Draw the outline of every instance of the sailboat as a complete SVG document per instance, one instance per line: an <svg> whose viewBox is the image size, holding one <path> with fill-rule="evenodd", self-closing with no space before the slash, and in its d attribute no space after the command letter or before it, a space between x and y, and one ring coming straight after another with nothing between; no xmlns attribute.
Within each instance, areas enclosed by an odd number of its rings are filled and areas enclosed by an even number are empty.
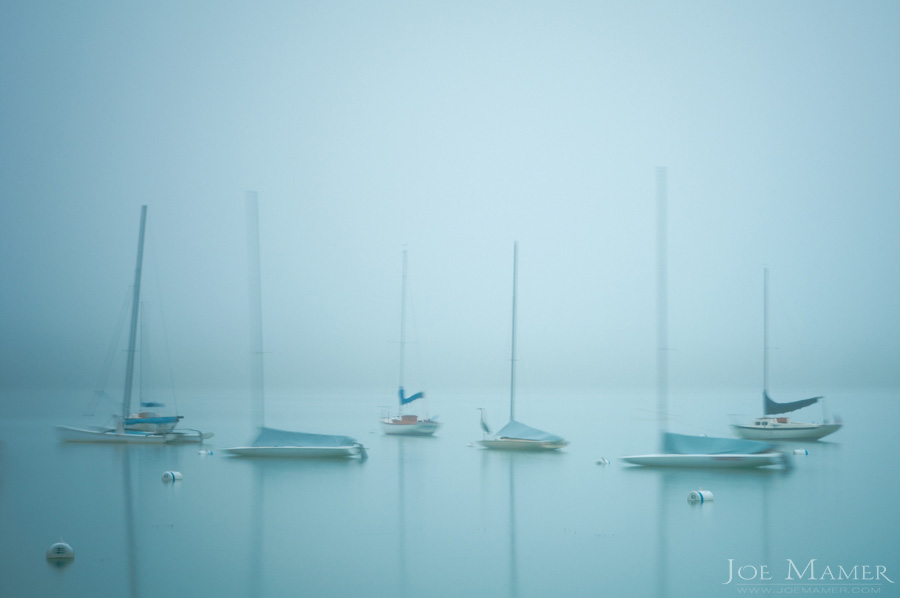
<svg viewBox="0 0 900 598"><path fill-rule="evenodd" d="M213 433L204 433L197 430L179 430L175 428L183 416L161 416L149 410L131 414L131 408L134 380L137 337L140 305L142 269L147 208L145 204L141 209L136 269L133 288L126 367L126 375L122 406L122 416L116 416L112 427L90 427L78 428L58 425L57 430L61 440L71 442L126 443L143 444L159 444L177 442L200 442L213 436ZM146 403L141 407L160 407L160 403Z"/></svg>
<svg viewBox="0 0 900 598"><path fill-rule="evenodd" d="M791 402L779 403L772 400L768 394L768 269L764 269L764 305L763 400L764 416L757 418L750 424L732 424L733 431L738 436L746 439L775 441L780 440L818 440L839 430L842 426L841 422L823 423L815 423L795 422L782 415L814 404L825 398L820 396Z"/></svg>
<svg viewBox="0 0 900 598"><path fill-rule="evenodd" d="M367 455L363 445L349 436L306 433L265 427L262 337L258 211L256 192L247 192L246 201L248 220L248 258L250 285L250 312L253 341L251 363L253 401L259 410L258 420L259 430L257 437L248 445L224 449L229 455L246 457L283 458L342 458L358 456L364 459Z"/></svg>
<svg viewBox="0 0 900 598"><path fill-rule="evenodd" d="M789 466L788 456L775 451L772 444L748 440L677 434L668 431L665 419L668 399L667 376L667 326L666 293L667 282L666 257L666 170L660 167L657 171L658 245L658 269L657 274L658 296L657 330L658 338L657 385L658 407L661 419L660 424L661 453L621 457L624 462L635 465L655 467L742 468L749 468L779 464Z"/></svg>
<svg viewBox="0 0 900 598"><path fill-rule="evenodd" d="M425 436L434 434L440 424L435 419L427 417L421 418L414 414L403 414L404 406L425 397L425 392L418 392L406 397L404 386L405 334L407 263L407 253L404 249L401 291L400 361L399 388L398 392L400 408L400 413L395 417L384 417L381 421L381 426L384 433L392 435L404 435Z"/></svg>
<svg viewBox="0 0 900 598"><path fill-rule="evenodd" d="M515 374L516 352L516 316L517 272L517 242L514 246L512 319L511 365L510 384L510 411L509 422L495 434L477 442L487 449L534 451L548 451L561 449L570 443L559 436L531 427L520 422L515 419ZM481 426L487 435L491 433L484 419L482 409Z"/></svg>

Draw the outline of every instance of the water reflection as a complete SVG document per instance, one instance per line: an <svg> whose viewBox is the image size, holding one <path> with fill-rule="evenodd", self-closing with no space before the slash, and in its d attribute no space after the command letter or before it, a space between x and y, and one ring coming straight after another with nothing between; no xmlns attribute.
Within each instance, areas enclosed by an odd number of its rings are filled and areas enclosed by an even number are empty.
<svg viewBox="0 0 900 598"><path fill-rule="evenodd" d="M497 574L495 589L489 590L485 584L490 580L483 580L482 589L485 593L501 595L517 598L521 592L528 593L524 581L537 575L539 580L547 571L548 563L543 561L533 562L535 555L534 545L527 543L521 544L520 537L529 538L529 530L536 522L528 520L529 506L534 507L536 502L529 500L529 492L539 491L547 479L543 477L543 466L550 464L556 470L560 460L565 458L566 453L557 452L539 453L525 453L477 449L480 453L482 511L488 515L497 514L496 521L501 526L498 531L496 547L497 560L496 569L489 569ZM519 506L524 508L525 521L519 521ZM491 498L497 499L493 505L483 502ZM535 495L535 499L542 503L544 497ZM486 529L493 527L488 522ZM557 504L554 499L550 504ZM536 553L541 556L541 549Z"/></svg>
<svg viewBox="0 0 900 598"><path fill-rule="evenodd" d="M416 441L421 439L414 439L397 437L397 453L398 475L397 479L398 493L397 505L398 551L398 581L399 597L404 598L408 595L407 570L406 539L406 520L405 461L406 441L411 440Z"/></svg>
<svg viewBox="0 0 900 598"><path fill-rule="evenodd" d="M518 594L518 566L516 548L516 533L515 490L515 464L516 460L515 455L510 455L508 460L509 476L509 550L510 554L509 559L509 577L510 597L515 598Z"/></svg>
<svg viewBox="0 0 900 598"><path fill-rule="evenodd" d="M358 555L353 546L340 542L341 534L358 531L349 520L356 514L350 504L355 499L341 480L354 477L359 470L343 460L323 459L263 459L247 460L227 458L228 466L240 468L234 478L247 481L251 486L243 504L246 511L237 515L235 523L246 522L246 549L241 551L243 562L247 563L247 590L240 595L257 596L275 596L286 595L296 590L291 584L308 584L309 595L317 595L314 584L329 584L328 576L333 575L335 563ZM347 582L345 575L331 583Z"/></svg>
<svg viewBox="0 0 900 598"><path fill-rule="evenodd" d="M653 537L656 542L654 560L650 569L654 576L654 595L661 597L678 596L688 591L717 589L725 579L728 558L744 559L748 562L767 563L771 557L770 520L770 493L791 476L791 472L778 469L734 470L653 470L641 468L624 468L621 472L634 480L633 487L653 492L656 513ZM712 491L715 500L702 503L692 503L687 500L690 491L701 489Z"/></svg>
<svg viewBox="0 0 900 598"><path fill-rule="evenodd" d="M428 488L429 472L436 466L431 461L433 448L440 445L441 439L435 436L411 436L385 435L380 438L382 452L395 451L396 464L378 474L383 476L387 470L396 476L396 494L385 491L384 498L390 505L385 511L397 514L391 516L392 527L382 533L395 535L396 552L384 556L386 567L394 575L386 578L385 583L391 595L402 597L419 595L423 590L434 591L432 578L423 576L424 570L417 547L430 548L436 533L428 517L434 514Z"/></svg>
<svg viewBox="0 0 900 598"><path fill-rule="evenodd" d="M493 451L478 449L481 453L481 486L483 498L491 495L490 489L496 484L491 475L492 471L496 472L505 469L507 474L506 508L508 517L507 522L507 530L508 540L506 548L507 555L507 593L510 598L516 598L518 594L518 560L516 548L516 534L515 485L515 462L517 458L534 456L532 455ZM496 466L501 464L505 461L506 468ZM486 508L486 512L492 512L491 508Z"/></svg>
<svg viewBox="0 0 900 598"><path fill-rule="evenodd" d="M137 598L139 594L138 565L138 559L135 526L135 517L134 498L132 482L132 451L128 445L115 446L122 464L122 481L124 505L125 539L129 594L133 598Z"/></svg>

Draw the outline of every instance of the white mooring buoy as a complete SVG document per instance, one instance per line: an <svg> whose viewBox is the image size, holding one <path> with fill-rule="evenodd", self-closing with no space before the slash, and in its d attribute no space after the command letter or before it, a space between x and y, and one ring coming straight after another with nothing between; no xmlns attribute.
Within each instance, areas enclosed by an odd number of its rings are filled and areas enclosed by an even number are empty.
<svg viewBox="0 0 900 598"><path fill-rule="evenodd" d="M73 548L61 539L60 541L51 545L46 554L46 558L49 560L71 560L75 557Z"/></svg>
<svg viewBox="0 0 900 598"><path fill-rule="evenodd" d="M162 481L167 482L171 482L182 479L182 473L175 471L165 471L162 477Z"/></svg>
<svg viewBox="0 0 900 598"><path fill-rule="evenodd" d="M795 449L792 454L799 455L807 455L809 454L807 449Z"/></svg>
<svg viewBox="0 0 900 598"><path fill-rule="evenodd" d="M688 501L694 503L701 503L713 501L714 497L711 491L700 489L699 490L691 491L688 496Z"/></svg>

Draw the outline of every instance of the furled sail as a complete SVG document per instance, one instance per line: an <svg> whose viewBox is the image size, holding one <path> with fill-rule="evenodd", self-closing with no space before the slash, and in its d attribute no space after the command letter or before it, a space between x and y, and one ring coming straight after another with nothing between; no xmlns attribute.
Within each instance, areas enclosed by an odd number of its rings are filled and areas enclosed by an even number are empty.
<svg viewBox="0 0 900 598"><path fill-rule="evenodd" d="M405 397L405 391L402 385L399 389L399 394L400 404L403 405L408 404L414 401L425 397L424 392L419 392L412 395L408 397Z"/></svg>
<svg viewBox="0 0 900 598"><path fill-rule="evenodd" d="M764 391L764 409L765 415L773 415L791 412L816 403L822 396L785 403L778 403L774 401L768 396L766 391Z"/></svg>
<svg viewBox="0 0 900 598"><path fill-rule="evenodd" d="M530 427L515 420L511 420L500 430L496 434L497 438L505 438L551 442L560 442L565 440L562 437Z"/></svg>
<svg viewBox="0 0 900 598"><path fill-rule="evenodd" d="M351 437L339 435L316 434L281 430L267 427L263 427L257 437L253 442L254 447L279 447L283 446L306 447L343 447L357 445L358 441Z"/></svg>
<svg viewBox="0 0 900 598"><path fill-rule="evenodd" d="M686 435L670 433L663 433L663 452L669 454L754 454L764 452L773 448L771 444L763 442L741 439Z"/></svg>

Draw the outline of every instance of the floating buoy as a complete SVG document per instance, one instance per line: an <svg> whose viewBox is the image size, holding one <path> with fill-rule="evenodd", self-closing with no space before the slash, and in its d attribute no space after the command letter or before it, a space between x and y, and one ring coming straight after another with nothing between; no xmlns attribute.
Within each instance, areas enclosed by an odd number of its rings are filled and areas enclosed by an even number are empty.
<svg viewBox="0 0 900 598"><path fill-rule="evenodd" d="M46 554L46 558L49 560L71 560L75 557L73 548L68 544L60 540L60 541L51 545Z"/></svg>
<svg viewBox="0 0 900 598"><path fill-rule="evenodd" d="M795 449L792 454L801 455L807 455L809 454L807 449Z"/></svg>
<svg viewBox="0 0 900 598"><path fill-rule="evenodd" d="M214 454L212 450L203 449L199 451L198 450L198 454L203 455L212 455Z"/></svg>
<svg viewBox="0 0 900 598"><path fill-rule="evenodd" d="M610 463L608 459L601 457L597 462L598 465L607 465Z"/></svg>
<svg viewBox="0 0 900 598"><path fill-rule="evenodd" d="M691 491L688 496L688 501L693 503L696 502L702 503L712 501L715 499L711 491L705 490L700 489L700 490Z"/></svg>
<svg viewBox="0 0 900 598"><path fill-rule="evenodd" d="M182 475L181 472L173 471L165 471L162 477L162 481L167 482L171 482L182 479Z"/></svg>

